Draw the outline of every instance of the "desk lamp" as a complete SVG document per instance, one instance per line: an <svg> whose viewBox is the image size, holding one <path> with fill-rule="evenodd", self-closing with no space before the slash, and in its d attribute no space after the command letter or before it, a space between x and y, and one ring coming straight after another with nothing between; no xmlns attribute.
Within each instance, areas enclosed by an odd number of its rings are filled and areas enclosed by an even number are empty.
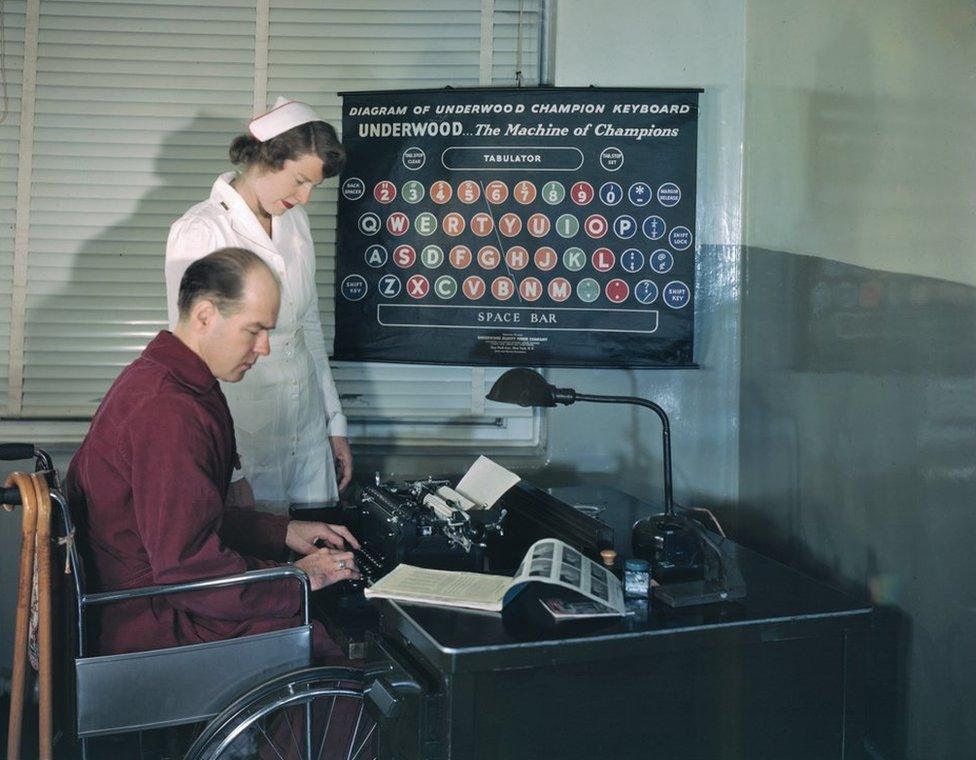
<svg viewBox="0 0 976 760"><path fill-rule="evenodd" d="M635 523L632 538L634 554L649 560L652 564L654 576L659 583L702 577L703 571L701 549L696 532L688 519L675 515L672 493L672 470L669 420L664 410L654 402L639 397L584 394L568 388L558 388L550 384L536 371L525 368L516 368L507 371L498 378L487 395L489 400L529 407L554 407L558 404L569 405L579 401L602 403L635 405L651 409L659 416L662 426L664 493L664 513Z"/></svg>

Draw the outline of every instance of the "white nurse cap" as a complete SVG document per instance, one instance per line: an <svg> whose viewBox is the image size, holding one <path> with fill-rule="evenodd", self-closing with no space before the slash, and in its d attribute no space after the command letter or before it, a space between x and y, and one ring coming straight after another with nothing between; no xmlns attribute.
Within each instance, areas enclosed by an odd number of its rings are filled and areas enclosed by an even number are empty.
<svg viewBox="0 0 976 760"><path fill-rule="evenodd" d="M290 100L284 97L279 97L271 110L249 121L248 130L251 135L262 143L282 133L299 125L315 121L323 121L308 104L298 101Z"/></svg>

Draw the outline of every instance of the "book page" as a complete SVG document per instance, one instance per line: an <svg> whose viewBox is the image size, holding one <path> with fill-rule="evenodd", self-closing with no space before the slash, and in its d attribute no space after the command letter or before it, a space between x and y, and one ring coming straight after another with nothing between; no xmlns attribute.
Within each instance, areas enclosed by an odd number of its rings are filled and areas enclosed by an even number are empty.
<svg viewBox="0 0 976 760"><path fill-rule="evenodd" d="M490 508L510 488L520 481L520 477L482 455L476 461L458 483L455 490L475 504L477 508Z"/></svg>
<svg viewBox="0 0 976 760"><path fill-rule="evenodd" d="M363 591L367 598L375 597L486 610L500 610L505 593L513 581L509 577L477 573L428 569L400 563L392 571Z"/></svg>

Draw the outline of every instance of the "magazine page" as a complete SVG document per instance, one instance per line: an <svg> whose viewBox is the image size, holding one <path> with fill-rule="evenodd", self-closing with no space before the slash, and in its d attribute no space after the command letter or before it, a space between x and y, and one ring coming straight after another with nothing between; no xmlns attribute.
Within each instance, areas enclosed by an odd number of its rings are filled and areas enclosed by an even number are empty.
<svg viewBox="0 0 976 760"><path fill-rule="evenodd" d="M505 598L506 602L515 596L527 582L539 581L566 588L581 594L612 614L623 615L625 610L623 592L619 579L572 547L557 539L542 539L531 546L519 567L510 589Z"/></svg>
<svg viewBox="0 0 976 760"><path fill-rule="evenodd" d="M400 563L389 573L363 592L367 598L387 598L411 602L494 611L500 611L506 592L513 581L509 577L478 573L440 570L422 568Z"/></svg>

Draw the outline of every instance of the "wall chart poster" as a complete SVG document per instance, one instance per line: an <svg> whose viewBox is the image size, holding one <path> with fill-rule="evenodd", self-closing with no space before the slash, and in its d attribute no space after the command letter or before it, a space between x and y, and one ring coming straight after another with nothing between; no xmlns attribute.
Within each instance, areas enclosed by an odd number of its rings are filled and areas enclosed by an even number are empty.
<svg viewBox="0 0 976 760"><path fill-rule="evenodd" d="M697 118L699 90L534 88L364 92L343 94L343 140L349 155L339 190L335 359L350 360L513 366L667 367L693 366Z"/></svg>

